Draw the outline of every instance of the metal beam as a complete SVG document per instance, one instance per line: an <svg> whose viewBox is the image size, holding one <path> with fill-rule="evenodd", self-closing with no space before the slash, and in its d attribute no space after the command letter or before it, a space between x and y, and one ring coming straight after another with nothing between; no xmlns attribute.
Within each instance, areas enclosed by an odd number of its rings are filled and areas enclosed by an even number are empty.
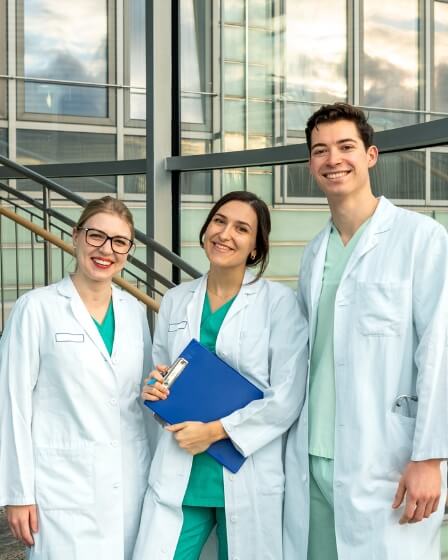
<svg viewBox="0 0 448 560"><path fill-rule="evenodd" d="M82 177L145 174L146 170L146 159L135 159L137 160L109 161L56 164L44 164L27 166L27 168L45 177ZM25 176L19 171L6 167L0 167L0 179L11 179L15 178L20 179Z"/></svg>
<svg viewBox="0 0 448 560"><path fill-rule="evenodd" d="M308 161L308 152L306 144L296 144L292 145L250 150L208 154L193 156L180 156L166 158L166 170L171 171L180 171L184 172L191 171L221 169L301 163ZM375 134L375 142L382 153L396 152L444 145L448 145L448 118L379 132Z"/></svg>

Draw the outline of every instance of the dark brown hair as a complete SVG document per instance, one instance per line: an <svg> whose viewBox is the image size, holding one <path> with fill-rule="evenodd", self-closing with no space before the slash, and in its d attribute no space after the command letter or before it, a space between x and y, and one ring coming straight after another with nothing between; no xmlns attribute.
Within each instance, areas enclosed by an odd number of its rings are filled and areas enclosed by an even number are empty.
<svg viewBox="0 0 448 560"><path fill-rule="evenodd" d="M127 223L130 227L132 240L134 239L135 231L133 217L127 206L121 201L110 196L104 196L104 197L90 201L85 207L75 227L82 227L89 218L97 214L102 213L117 215Z"/></svg>
<svg viewBox="0 0 448 560"><path fill-rule="evenodd" d="M362 110L347 103L338 102L330 105L323 105L308 119L305 131L308 150L311 151L311 135L313 130L321 124L327 123L331 123L343 120L349 121L354 123L362 140L366 150L373 144L373 139L374 131L372 127L367 121L367 117Z"/></svg>
<svg viewBox="0 0 448 560"><path fill-rule="evenodd" d="M271 229L271 223L269 210L265 202L252 192L246 191L231 191L217 201L210 211L199 233L199 241L202 248L203 246L203 237L207 228L214 216L222 206L231 201L238 201L246 203L250 205L256 213L257 217L256 250L256 255L253 261L249 255L246 262L246 266L255 266L259 265L259 270L255 280L259 279L266 269L269 261L269 236Z"/></svg>

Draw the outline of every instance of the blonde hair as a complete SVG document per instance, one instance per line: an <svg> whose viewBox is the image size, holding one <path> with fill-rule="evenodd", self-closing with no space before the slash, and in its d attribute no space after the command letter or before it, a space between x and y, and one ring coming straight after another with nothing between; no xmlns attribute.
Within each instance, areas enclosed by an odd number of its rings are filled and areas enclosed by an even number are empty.
<svg viewBox="0 0 448 560"><path fill-rule="evenodd" d="M100 213L113 214L118 216L128 224L131 230L132 241L134 238L135 232L133 216L127 206L121 201L110 196L104 196L104 197L90 201L86 206L81 214L75 227L82 227L88 219L95 215Z"/></svg>

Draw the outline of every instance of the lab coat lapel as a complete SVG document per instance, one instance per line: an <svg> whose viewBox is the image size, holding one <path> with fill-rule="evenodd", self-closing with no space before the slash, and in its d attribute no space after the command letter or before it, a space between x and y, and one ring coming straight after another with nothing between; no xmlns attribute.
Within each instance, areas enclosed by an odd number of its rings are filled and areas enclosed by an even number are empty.
<svg viewBox="0 0 448 560"><path fill-rule="evenodd" d="M381 234L389 230L392 224L395 211L395 207L385 198L381 197L378 205L374 213L371 218L370 222L361 236L346 266L340 282L340 286L357 265L363 257L377 246L381 238Z"/></svg>
<svg viewBox="0 0 448 560"><path fill-rule="evenodd" d="M254 275L250 271L246 271L244 276L243 283L241 287L240 291L234 301L227 313L223 323L223 326L228 324L230 322L248 305L249 305L251 296L256 293L260 285L260 282L251 283L254 279Z"/></svg>
<svg viewBox="0 0 448 560"><path fill-rule="evenodd" d="M114 313L115 325L114 340L112 354L111 358L113 363L117 360L122 352L126 351L126 340L129 336L126 326L125 314L126 312L126 306L122 291L114 286L112 286L112 300Z"/></svg>
<svg viewBox="0 0 448 560"><path fill-rule="evenodd" d="M314 260L311 269L310 292L309 296L310 321L309 331L310 335L310 348L313 347L314 338L317 315L318 305L322 288L322 281L326 255L330 232L332 225L331 220L321 234L321 241L313 248L314 256Z"/></svg>
<svg viewBox="0 0 448 560"><path fill-rule="evenodd" d="M102 338L87 309L81 299L70 277L67 277L60 282L59 291L64 295L70 299L70 305L74 316L85 332L96 346L107 362L111 364L111 359Z"/></svg>
<svg viewBox="0 0 448 560"><path fill-rule="evenodd" d="M187 307L187 316L189 335L189 340L192 338L199 340L200 334L200 327L203 305L207 282L207 275L204 275L196 281L192 283L191 288L192 295Z"/></svg>

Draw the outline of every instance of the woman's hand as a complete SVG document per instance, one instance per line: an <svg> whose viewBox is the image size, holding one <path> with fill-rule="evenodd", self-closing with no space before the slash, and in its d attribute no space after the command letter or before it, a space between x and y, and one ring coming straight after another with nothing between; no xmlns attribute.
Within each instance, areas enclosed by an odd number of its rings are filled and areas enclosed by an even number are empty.
<svg viewBox="0 0 448 560"><path fill-rule="evenodd" d="M164 400L168 397L169 393L169 389L163 385L163 376L162 374L166 372L169 366L161 365L156 365L156 369L152 371L147 379L145 379L145 384L142 390L141 397L143 400L156 401L160 400Z"/></svg>
<svg viewBox="0 0 448 560"><path fill-rule="evenodd" d="M207 423L189 421L168 426L164 429L173 433L176 440L181 448L193 455L201 453L207 450L211 444L222 439L228 438L228 436L219 420Z"/></svg>
<svg viewBox="0 0 448 560"><path fill-rule="evenodd" d="M13 506L9 505L6 507L8 524L14 537L29 547L34 545L33 533L38 533L38 523L37 506L34 504L30 505Z"/></svg>

